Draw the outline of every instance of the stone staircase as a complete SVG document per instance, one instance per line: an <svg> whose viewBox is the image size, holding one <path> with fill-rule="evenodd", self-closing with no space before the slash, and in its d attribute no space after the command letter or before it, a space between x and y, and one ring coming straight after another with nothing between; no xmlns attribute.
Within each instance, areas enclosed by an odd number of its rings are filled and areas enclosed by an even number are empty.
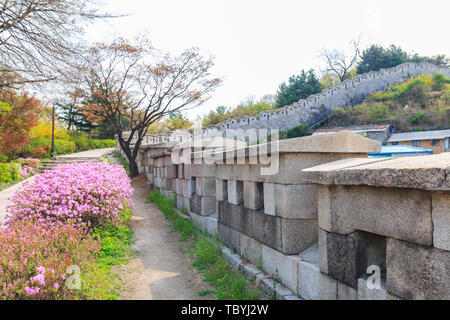
<svg viewBox="0 0 450 320"><path fill-rule="evenodd" d="M100 157L56 157L55 159L51 159L47 161L43 162L41 162L41 166L38 168L38 172L41 173L50 170L59 165L66 164L85 162L95 162L100 161Z"/></svg>

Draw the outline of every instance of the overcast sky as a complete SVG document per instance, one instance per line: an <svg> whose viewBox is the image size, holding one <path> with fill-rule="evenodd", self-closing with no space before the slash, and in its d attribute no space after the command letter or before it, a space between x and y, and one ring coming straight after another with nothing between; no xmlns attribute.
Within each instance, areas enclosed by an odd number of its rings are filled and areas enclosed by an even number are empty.
<svg viewBox="0 0 450 320"><path fill-rule="evenodd" d="M376 43L384 45L397 44L407 51L413 51L423 55L450 54L448 15L450 7L447 0L379 0L375 1L339 0L313 0L307 1L291 0L146 0L104 0L106 10L116 13L128 13L127 17L97 23L88 28L86 38L92 41L102 41L115 33L127 37L132 37L143 30L147 30L153 45L159 49L175 54L194 46L199 47L202 53L215 56L214 74L224 78L224 84L214 92L212 98L203 105L189 112L189 119L205 114L219 105L235 106L249 96L261 97L266 94L275 94L280 83L287 80L290 75L298 74L301 69L321 68L321 62L317 57L321 48L346 48L351 40L361 34L364 45Z"/></svg>

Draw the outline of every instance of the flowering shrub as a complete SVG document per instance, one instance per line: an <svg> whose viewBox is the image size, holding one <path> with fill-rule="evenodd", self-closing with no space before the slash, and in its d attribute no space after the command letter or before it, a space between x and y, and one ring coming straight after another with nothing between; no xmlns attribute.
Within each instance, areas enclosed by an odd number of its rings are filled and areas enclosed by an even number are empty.
<svg viewBox="0 0 450 320"><path fill-rule="evenodd" d="M75 223L94 227L104 226L109 224L116 225L122 221L121 213L128 207L132 207L131 195L133 191L128 177L122 166L105 164L97 162L87 162L61 165L37 177L31 184L27 184L11 198L12 204L7 207L8 213L8 225L19 219L31 219L39 221L61 221L67 223Z"/></svg>
<svg viewBox="0 0 450 320"><path fill-rule="evenodd" d="M35 172L37 168L38 168L40 164L40 160L38 159L29 158L23 159L25 158L21 158L16 161L21 165L21 169L20 174L22 177L26 177Z"/></svg>
<svg viewBox="0 0 450 320"><path fill-rule="evenodd" d="M72 298L81 293L76 290L71 290L65 286L67 268L74 265L78 266L82 272L90 268L98 254L100 246L85 230L74 225L61 222L47 223L40 223L30 220L19 220L5 229L0 228L0 299L49 299Z"/></svg>
<svg viewBox="0 0 450 320"><path fill-rule="evenodd" d="M115 166L96 162L72 164L61 165L37 177L32 183L28 183L12 197L12 204L7 208L8 213L6 229L0 228L0 299L91 299L116 298L118 294L114 277L109 274L109 266L125 262L131 234L124 224L130 219L131 198L132 190L128 176L122 166ZM80 290L66 287L67 268L77 266L80 271ZM31 159L21 159L22 163L34 167L37 162Z"/></svg>

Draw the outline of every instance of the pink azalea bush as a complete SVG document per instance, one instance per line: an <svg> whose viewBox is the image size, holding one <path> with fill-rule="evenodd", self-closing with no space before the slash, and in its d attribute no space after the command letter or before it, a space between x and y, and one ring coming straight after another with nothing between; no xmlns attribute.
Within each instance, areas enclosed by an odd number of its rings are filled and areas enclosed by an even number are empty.
<svg viewBox="0 0 450 320"><path fill-rule="evenodd" d="M40 222L47 222L54 223L60 220L64 223L86 225L90 228L104 226L109 224L116 225L122 222L121 215L127 207L132 207L131 195L133 191L128 177L123 167L118 165L111 165L98 162L87 162L61 165L37 177L31 184L27 184L11 198L12 204L7 207L8 213L7 226L18 220L29 219Z"/></svg>
<svg viewBox="0 0 450 320"><path fill-rule="evenodd" d="M32 183L28 183L11 198L12 204L7 207L8 213L7 222L4 229L0 227L0 300L7 299L75 299L89 297L96 289L95 277L101 274L96 261L102 249L101 240L95 232L95 228L107 228L121 224L126 220L133 205L131 199L132 190L128 176L122 166L115 166L96 162L61 165L37 177ZM66 286L68 268L75 266L80 268L83 283L82 290L74 290Z"/></svg>
<svg viewBox="0 0 450 320"><path fill-rule="evenodd" d="M65 282L68 276L66 272L69 266L77 265L83 273L94 263L101 246L84 230L78 226L71 224L66 224L60 221L52 223L40 223L28 220L18 220L5 229L0 228L0 300L9 299L48 299L75 298L80 293L76 290L71 290L65 286Z"/></svg>
<svg viewBox="0 0 450 320"><path fill-rule="evenodd" d="M21 177L28 177L28 176L36 171L40 164L40 160L39 159L27 158L21 158L16 161L21 165L21 169L20 173Z"/></svg>

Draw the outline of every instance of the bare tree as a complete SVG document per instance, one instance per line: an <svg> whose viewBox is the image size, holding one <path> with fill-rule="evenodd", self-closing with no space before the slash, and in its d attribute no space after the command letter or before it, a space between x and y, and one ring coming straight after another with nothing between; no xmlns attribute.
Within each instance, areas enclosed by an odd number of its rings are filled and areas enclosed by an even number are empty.
<svg viewBox="0 0 450 320"><path fill-rule="evenodd" d="M85 24L99 18L111 17L111 15L98 13L99 3L95 0L0 0L0 88L13 87L29 83L39 83L53 80L67 71L67 65L75 61L73 55L80 51L79 42Z"/></svg>
<svg viewBox="0 0 450 320"><path fill-rule="evenodd" d="M324 49L320 51L319 57L325 62L326 66L325 72L330 72L337 75L340 82L344 81L347 78L352 67L354 67L358 60L360 56L360 37L359 37L351 41L352 53L348 54L343 50L338 50L334 49L332 50Z"/></svg>
<svg viewBox="0 0 450 320"><path fill-rule="evenodd" d="M161 54L153 48L145 37L140 37L133 44L123 39L117 39L107 44L98 44L89 51L85 60L86 81L90 92L92 103L83 107L85 115L93 120L99 120L103 117L109 119L114 126L117 133L118 141L130 164L130 174L133 178L138 175L136 160L143 139L149 129L150 125L167 115L176 111L197 106L209 98L209 94L221 83L220 79L211 77L209 70L213 65L212 58L206 59L199 54L197 49L189 49L176 58ZM129 130L124 132L123 120L126 120Z"/></svg>

